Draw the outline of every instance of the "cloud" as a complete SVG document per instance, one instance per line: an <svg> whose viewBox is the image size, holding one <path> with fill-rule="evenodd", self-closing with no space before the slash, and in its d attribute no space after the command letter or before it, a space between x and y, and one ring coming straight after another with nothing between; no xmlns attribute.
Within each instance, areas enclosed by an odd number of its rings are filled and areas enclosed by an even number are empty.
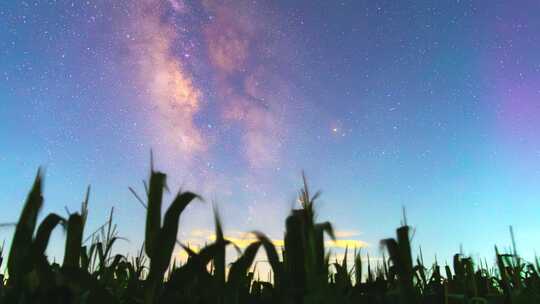
<svg viewBox="0 0 540 304"><path fill-rule="evenodd" d="M367 247L367 243L359 240L343 239L335 241L326 241L325 246L327 250L334 249L339 252L332 252L330 261L333 262L337 260L340 264L344 257L343 248L349 248L349 253L347 257L348 266L354 265L353 249ZM186 234L184 238L181 238L181 242L189 246L192 250L196 252L205 245L215 241L216 237L214 231L206 229L193 229ZM231 242L237 247L243 250L252 243L258 241L252 233L248 233L236 230L225 231L225 238ZM256 256L254 263L251 268L252 272L254 270L260 275L263 280L270 280L271 267L268 263L264 250L259 250ZM188 254L182 248L177 247L174 257L178 261L182 263L186 262L188 258ZM277 239L271 238L272 242L279 252L284 248L284 243L283 239ZM236 260L234 253L235 251L230 248L227 255L228 265ZM370 256L370 262L374 265L383 259L376 256ZM364 263L367 263L367 256L360 257Z"/></svg>
<svg viewBox="0 0 540 304"><path fill-rule="evenodd" d="M185 241L183 240L183 242L195 245L201 245L215 241L216 237L214 231L202 229L193 229L188 235ZM253 234L239 231L231 231L226 233L224 237L240 248L245 248L257 240ZM343 249L347 248L351 249L358 248L364 248L369 246L368 243L360 240L350 239L337 239L336 241L330 240L325 241L325 247L328 249L332 248ZM283 247L284 243L283 239L271 239L272 243L277 247Z"/></svg>
<svg viewBox="0 0 540 304"><path fill-rule="evenodd" d="M214 231L203 229L192 229L185 239L181 240L184 243L188 243L192 245L201 246L207 243L210 243L216 240L216 236ZM231 242L239 248L244 249L252 243L257 241L256 237L252 233L248 233L239 231L232 230L225 233L224 238ZM272 239L272 243L277 247L283 247L283 240L277 239Z"/></svg>
<svg viewBox="0 0 540 304"><path fill-rule="evenodd" d="M352 249L357 248L362 248L367 247L370 245L369 244L365 242L360 240L346 239L338 239L334 241L330 240L325 242L325 246L328 248L348 248Z"/></svg>
<svg viewBox="0 0 540 304"><path fill-rule="evenodd" d="M339 230L334 232L336 238L348 238L355 237L361 234L359 231L351 230Z"/></svg>
<svg viewBox="0 0 540 304"><path fill-rule="evenodd" d="M206 229L192 229L188 235L190 237L206 239L209 237L207 236L213 235L213 231Z"/></svg>
<svg viewBox="0 0 540 304"><path fill-rule="evenodd" d="M231 242L236 246L242 249L244 249L250 245L258 240L255 237L250 234L248 236L240 238L236 237L226 236L224 236L225 239ZM284 244L283 240L279 239L271 239L272 244L277 247L279 248L284 246ZM213 235L210 238L211 241L215 241L216 237L217 236Z"/></svg>

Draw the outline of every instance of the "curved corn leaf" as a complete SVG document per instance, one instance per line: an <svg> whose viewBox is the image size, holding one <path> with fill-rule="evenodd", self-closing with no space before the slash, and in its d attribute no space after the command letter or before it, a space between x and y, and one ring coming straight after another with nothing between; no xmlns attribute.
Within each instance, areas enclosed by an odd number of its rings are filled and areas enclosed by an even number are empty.
<svg viewBox="0 0 540 304"><path fill-rule="evenodd" d="M224 240L220 242L215 242L202 248L197 255L195 261L201 265L202 266L206 266L210 261L215 259L215 257L219 255L220 251L226 246L230 244L229 240Z"/></svg>
<svg viewBox="0 0 540 304"><path fill-rule="evenodd" d="M169 265L176 242L176 238L178 233L179 219L182 212L189 203L199 196L190 192L185 192L183 193L179 193L168 209L165 215L163 228L160 231L156 244L160 250L157 250L155 255L151 257L151 274L152 274L158 277L162 277L166 269Z"/></svg>
<svg viewBox="0 0 540 304"><path fill-rule="evenodd" d="M327 233L330 237L331 239L335 241L336 239L332 224L329 222L324 222L322 223L318 223L314 225L314 229L318 232L323 232Z"/></svg>
<svg viewBox="0 0 540 304"><path fill-rule="evenodd" d="M36 224L38 214L43 204L42 189L42 181L41 170L38 170L33 186L27 198L15 230L14 237L13 237L7 264L10 280L17 282L20 276L24 274L28 268L25 261L28 257L32 243L32 238Z"/></svg>
<svg viewBox="0 0 540 304"><path fill-rule="evenodd" d="M262 232L254 231L253 233L257 238L265 250L269 263L273 271L274 277L274 283L277 289L281 286L283 269L282 271L282 265L280 261L275 247L271 240L264 234Z"/></svg>
<svg viewBox="0 0 540 304"><path fill-rule="evenodd" d="M36 256L40 256L44 255L44 253L48 244L52 231L58 224L62 223L66 220L55 213L51 213L42 221L38 228L35 238L33 242L33 252Z"/></svg>
<svg viewBox="0 0 540 304"><path fill-rule="evenodd" d="M194 257L198 254L196 252L189 247L183 244L180 244L183 249L185 250L189 257L190 258Z"/></svg>
<svg viewBox="0 0 540 304"><path fill-rule="evenodd" d="M389 253L389 257L394 265L394 266L398 266L401 263L400 258L398 244L395 239L385 239L381 241L382 245L386 246L387 249Z"/></svg>
<svg viewBox="0 0 540 304"><path fill-rule="evenodd" d="M231 266L229 273L228 280L231 285L238 285L246 275L247 272L251 266L254 260L258 250L261 245L261 241L257 241L250 244L245 250L241 257L234 262Z"/></svg>
<svg viewBox="0 0 540 304"><path fill-rule="evenodd" d="M322 223L318 223L314 225L313 242L311 244L314 256L313 265L319 274L322 274L325 278L328 271L326 266L324 262L325 255L324 238L324 233L328 234L332 240L336 240L333 228L330 222L324 222Z"/></svg>

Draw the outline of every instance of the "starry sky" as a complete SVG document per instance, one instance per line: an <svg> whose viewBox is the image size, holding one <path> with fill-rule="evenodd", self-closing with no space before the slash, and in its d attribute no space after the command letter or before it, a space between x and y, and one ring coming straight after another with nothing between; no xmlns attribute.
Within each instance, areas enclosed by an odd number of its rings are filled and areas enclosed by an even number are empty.
<svg viewBox="0 0 540 304"><path fill-rule="evenodd" d="M156 168L169 174L168 184L172 194L180 189L198 192L206 199L187 208L181 220L180 240L205 239L212 228L212 205L218 209L229 236L258 228L277 240L283 237L284 219L294 202L304 169L312 188L323 190L317 206L319 220L332 220L340 238L347 244L364 244L369 252L377 256L379 239L392 236L400 223L402 206L406 206L408 221L415 228L414 245L421 245L424 256L447 260L462 247L464 254L493 258L493 245L509 246L508 224L514 226L518 250L529 259L540 242L538 214L540 210L540 70L540 1L436 1L185 1L181 0L89 1L1 1L0 9L0 222L15 222L39 165L45 169L45 213L78 210L88 184L92 186L87 233L103 223L113 205L120 234L129 240L118 245L120 250L135 251L141 243L144 229L144 210L128 190L129 186L144 194L142 180L148 177L152 149ZM61 255L62 245L49 247L50 255ZM12 231L2 227L0 238L9 240ZM61 244L63 236L59 231L55 242Z"/></svg>

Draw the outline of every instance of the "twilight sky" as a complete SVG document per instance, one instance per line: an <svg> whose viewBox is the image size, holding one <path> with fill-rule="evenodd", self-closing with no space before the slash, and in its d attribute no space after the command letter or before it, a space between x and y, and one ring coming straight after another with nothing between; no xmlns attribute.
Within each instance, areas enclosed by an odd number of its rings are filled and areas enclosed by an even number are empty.
<svg viewBox="0 0 540 304"><path fill-rule="evenodd" d="M148 177L150 148L154 151L156 167L168 173L171 193L182 187L202 194L206 202L188 207L181 220L181 240L206 239L212 226L212 203L217 205L229 236L240 235L238 231L262 230L277 240L282 237L285 216L293 205L303 168L313 188L324 192L318 205L319 219L332 221L346 243L367 242L367 250L377 256L379 239L392 236L401 219L401 205L406 206L410 225L415 226L414 245L421 245L425 256L446 260L462 246L465 253L493 258L492 245L509 245L508 225L514 225L519 251L530 258L540 240L540 135L540 13L539 1L387 1L184 1L180 0L104 1L1 1L0 7L0 222L16 221L38 166L46 168L44 213L78 209L87 185L92 184L88 233L105 221L110 207L114 206L120 234L130 240L118 246L129 251L139 248L144 230L144 211L127 189L131 185L143 194L142 180ZM11 238L11 229L1 229L0 240ZM61 255L63 244L48 249L52 255ZM62 232L57 232L57 243L63 240Z"/></svg>

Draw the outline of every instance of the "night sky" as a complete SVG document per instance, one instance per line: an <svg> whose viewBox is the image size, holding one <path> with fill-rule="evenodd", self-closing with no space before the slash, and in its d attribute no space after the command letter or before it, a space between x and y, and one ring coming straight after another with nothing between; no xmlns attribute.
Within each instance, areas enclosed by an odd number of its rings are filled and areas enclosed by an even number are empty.
<svg viewBox="0 0 540 304"><path fill-rule="evenodd" d="M304 1L141 1L1 1L0 9L0 222L15 222L39 165L45 173L45 206L42 214L78 210L88 184L92 186L87 234L102 224L113 205L120 234L130 240L119 244L118 250L134 251L141 245L144 228L144 210L128 190L130 185L143 195L142 180L148 178L152 148L157 169L168 173L171 195L179 189L196 191L206 199L187 208L181 220L181 240L193 242L208 239L212 225L212 205L217 206L230 237L242 235L239 231L262 230L277 240L283 237L284 219L295 202L304 169L312 188L323 190L317 207L319 220L331 220L345 244L365 244L370 254L379 255L378 240L392 236L401 219L402 206L406 206L408 221L415 228L414 247L421 245L424 256L447 260L462 247L464 253L493 259L493 245L509 246L508 226L513 224L519 253L530 259L540 244L540 22L540 1ZM58 230L50 254L61 255L63 235ZM1 228L0 240L9 240L13 230Z"/></svg>

